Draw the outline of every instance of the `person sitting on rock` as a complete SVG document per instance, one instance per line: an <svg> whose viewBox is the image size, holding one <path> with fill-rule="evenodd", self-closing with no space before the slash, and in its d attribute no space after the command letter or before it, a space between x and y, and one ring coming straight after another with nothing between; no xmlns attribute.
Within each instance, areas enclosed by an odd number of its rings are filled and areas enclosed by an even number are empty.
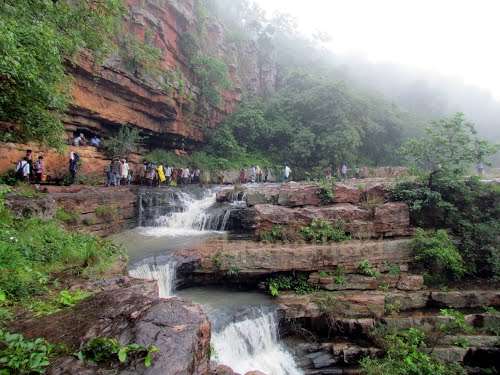
<svg viewBox="0 0 500 375"><path fill-rule="evenodd" d="M91 138L90 143L90 145L94 147L99 148L101 143L101 139L96 135L95 135Z"/></svg>
<svg viewBox="0 0 500 375"><path fill-rule="evenodd" d="M73 143L74 146L85 146L86 142L86 139L83 133L81 133L76 137L74 138Z"/></svg>

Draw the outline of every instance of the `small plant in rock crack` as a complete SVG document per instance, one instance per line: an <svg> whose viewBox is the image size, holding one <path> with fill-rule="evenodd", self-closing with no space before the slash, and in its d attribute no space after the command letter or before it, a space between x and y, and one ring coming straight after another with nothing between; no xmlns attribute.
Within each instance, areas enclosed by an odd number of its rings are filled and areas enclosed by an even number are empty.
<svg viewBox="0 0 500 375"><path fill-rule="evenodd" d="M316 289L316 287L308 283L308 276L305 274L300 274L297 276L289 276L281 275L268 279L267 283L269 292L273 297L277 297L281 291L286 290L292 290L298 294L308 294L314 292Z"/></svg>
<svg viewBox="0 0 500 375"><path fill-rule="evenodd" d="M365 259L361 261L358 265L358 272L363 275L371 277L379 277L380 273L373 267L369 261Z"/></svg>
<svg viewBox="0 0 500 375"><path fill-rule="evenodd" d="M390 263L390 262L385 261L384 264L384 265L388 270L388 274L391 276L395 277L400 275L401 274L401 270L399 265Z"/></svg>
<svg viewBox="0 0 500 375"><path fill-rule="evenodd" d="M151 367L153 359L153 354L159 352L159 350L156 346L151 345L147 348L141 345L133 343L126 345L122 345L115 338L97 337L91 340L76 354L78 358L83 361L90 361L96 363L110 363L118 361L121 363L126 363L132 358L143 359L145 367Z"/></svg>
<svg viewBox="0 0 500 375"><path fill-rule="evenodd" d="M470 343L468 339L464 337L459 337L453 341L453 345L456 346L463 348L467 348L470 347Z"/></svg>
<svg viewBox="0 0 500 375"><path fill-rule="evenodd" d="M259 237L260 237L260 240L264 242L268 242L272 243L280 241L285 241L286 239L286 235L285 235L283 227L279 225L274 225L270 231L266 231L261 233Z"/></svg>
<svg viewBox="0 0 500 375"><path fill-rule="evenodd" d="M34 373L41 374L45 373L45 369L49 364L49 359L51 355L55 350L55 346L40 338L33 340L25 339L21 334L11 333L0 329L0 374L32 374Z"/></svg>
<svg viewBox="0 0 500 375"><path fill-rule="evenodd" d="M332 203L335 197L335 194L333 182L330 180L323 179L318 182L319 189L317 192L317 194L319 198L322 205L326 205Z"/></svg>
<svg viewBox="0 0 500 375"><path fill-rule="evenodd" d="M309 225L301 228L300 233L304 240L310 242L324 243L332 241L335 242L340 242L345 241L351 239L351 238L345 231L343 222L338 221L333 224L326 220L314 219Z"/></svg>
<svg viewBox="0 0 500 375"><path fill-rule="evenodd" d="M443 332L447 334L468 333L473 333L473 328L470 324L466 322L464 314L459 311L451 309L441 309L440 312L443 316L449 318L449 321L446 322L439 325L439 329Z"/></svg>
<svg viewBox="0 0 500 375"><path fill-rule="evenodd" d="M231 265L226 273L227 276L232 277L234 278L239 276L241 269L238 267L233 265L232 267Z"/></svg>

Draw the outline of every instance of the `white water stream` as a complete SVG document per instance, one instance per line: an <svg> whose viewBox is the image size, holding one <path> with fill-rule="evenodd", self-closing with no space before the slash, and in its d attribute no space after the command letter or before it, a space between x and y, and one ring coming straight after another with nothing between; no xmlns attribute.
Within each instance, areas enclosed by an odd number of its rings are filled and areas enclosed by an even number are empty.
<svg viewBox="0 0 500 375"><path fill-rule="evenodd" d="M129 275L135 278L147 280L153 280L157 281L159 293L159 298L168 298L174 294L175 272L175 262L160 265L152 264L143 264L133 269L129 270Z"/></svg>
<svg viewBox="0 0 500 375"><path fill-rule="evenodd" d="M215 348L217 356L215 360L219 363L230 366L235 372L243 374L249 371L258 370L269 375L299 375L303 373L297 366L293 357L284 346L279 343L278 338L278 331L275 313L261 311L261 314L257 318L249 319L229 324L220 332L214 332L212 338L212 343Z"/></svg>

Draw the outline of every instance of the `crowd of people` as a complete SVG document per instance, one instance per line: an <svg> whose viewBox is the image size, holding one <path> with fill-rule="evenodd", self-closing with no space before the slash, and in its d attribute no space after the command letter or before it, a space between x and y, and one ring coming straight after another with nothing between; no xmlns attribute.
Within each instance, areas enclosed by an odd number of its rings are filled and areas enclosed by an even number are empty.
<svg viewBox="0 0 500 375"><path fill-rule="evenodd" d="M45 172L45 164L43 155L39 155L37 159L33 162L33 154L32 150L27 150L25 156L17 163L15 171L17 179L26 182L36 182L40 183L44 180Z"/></svg>
<svg viewBox="0 0 500 375"><path fill-rule="evenodd" d="M105 169L106 181L106 186L116 186L134 184L150 186L172 186L192 184L197 184L201 182L201 170L196 167L179 168L159 163L146 161L135 169L130 166L126 158L113 158ZM26 182L41 183L46 182L46 172L44 156L40 155L34 160L32 150L27 150L25 156L16 164L16 179ZM269 182L271 178L271 170L267 167L263 168L254 164L249 170L241 169L239 175L240 184ZM80 155L73 151L69 153L68 168L68 183L72 184L76 182L80 163ZM83 133L79 133L72 139L72 144L77 147L88 145L99 148L102 140L94 134L89 142ZM286 162L281 173L281 180L286 182L291 179L292 171ZM336 170L336 175L345 180L348 174L348 168L345 162ZM333 171L331 167L325 170L325 177L330 180L333 176ZM218 178L223 181L223 177Z"/></svg>
<svg viewBox="0 0 500 375"><path fill-rule="evenodd" d="M110 163L105 172L107 179L106 186L113 186L128 185L133 183L148 186L172 186L192 184L197 184L201 182L201 170L198 168L177 168L166 165L165 166L161 163L157 163L145 161L140 168L135 170L131 168L126 158L121 159L115 158Z"/></svg>

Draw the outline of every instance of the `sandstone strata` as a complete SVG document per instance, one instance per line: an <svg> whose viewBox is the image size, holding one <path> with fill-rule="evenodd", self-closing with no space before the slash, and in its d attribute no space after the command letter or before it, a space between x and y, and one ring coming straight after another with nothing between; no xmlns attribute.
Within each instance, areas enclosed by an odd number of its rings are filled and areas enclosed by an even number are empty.
<svg viewBox="0 0 500 375"><path fill-rule="evenodd" d="M272 244L249 241L234 241L212 240L200 246L189 250L176 252L180 264L185 259L194 265L194 274L217 274L222 275L231 269L238 269L239 276L264 275L279 272L302 271L310 272L323 270L330 271L340 266L347 272L355 272L361 261L368 260L374 268L384 269L388 261L395 265L401 265L405 270L412 257L408 239L400 240L368 241L350 241L342 243L316 244Z"/></svg>
<svg viewBox="0 0 500 375"><path fill-rule="evenodd" d="M136 209L137 195L137 188L128 186L108 188L104 187L73 186L69 187L49 187L49 193L40 193L33 198L12 194L7 197L6 204L16 216L36 216L46 218L51 218L55 217L58 209L62 209L72 216L71 220L65 223L68 227L100 235L108 235L124 229L133 227L136 223L137 215Z"/></svg>

